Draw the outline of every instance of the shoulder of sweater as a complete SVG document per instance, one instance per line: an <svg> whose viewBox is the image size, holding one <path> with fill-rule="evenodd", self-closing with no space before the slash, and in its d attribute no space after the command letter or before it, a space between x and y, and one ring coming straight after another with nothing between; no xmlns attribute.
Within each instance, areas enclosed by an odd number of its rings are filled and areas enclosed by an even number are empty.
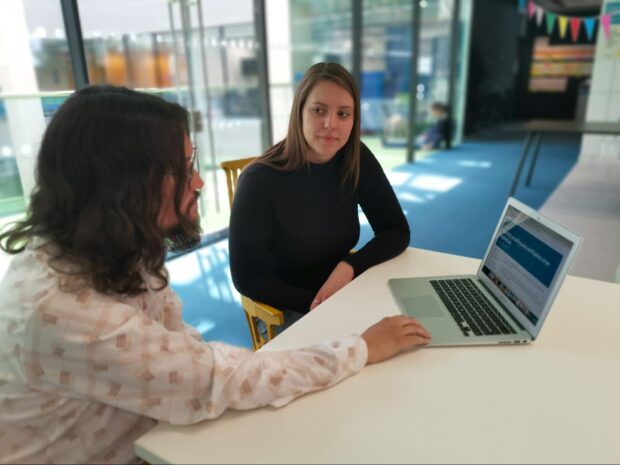
<svg viewBox="0 0 620 465"><path fill-rule="evenodd" d="M272 181L277 172L274 168L261 164L252 164L243 170L239 178L239 184L246 186L264 186Z"/></svg>
<svg viewBox="0 0 620 465"><path fill-rule="evenodd" d="M360 144L360 171L363 172L370 170L374 171L377 166L380 166L375 156L369 148L362 142Z"/></svg>
<svg viewBox="0 0 620 465"><path fill-rule="evenodd" d="M243 170L242 175L246 176L254 176L258 177L265 176L272 172L276 171L276 170L266 165L258 163L254 163L249 166Z"/></svg>

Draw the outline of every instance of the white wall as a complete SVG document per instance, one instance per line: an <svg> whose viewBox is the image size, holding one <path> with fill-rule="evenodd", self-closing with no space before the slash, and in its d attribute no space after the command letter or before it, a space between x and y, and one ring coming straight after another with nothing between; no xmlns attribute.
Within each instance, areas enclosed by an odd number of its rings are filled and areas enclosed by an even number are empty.
<svg viewBox="0 0 620 465"><path fill-rule="evenodd" d="M612 24L610 40L606 36L600 23L596 46L596 50L591 87L586 115L586 121L599 121L620 122L620 24ZM582 160L605 158L618 158L620 154L620 136L606 136L588 135L583 138L582 149L580 156ZM613 3L616 8L620 8L620 0L605 0L601 11L605 13ZM615 21L620 17L616 16Z"/></svg>

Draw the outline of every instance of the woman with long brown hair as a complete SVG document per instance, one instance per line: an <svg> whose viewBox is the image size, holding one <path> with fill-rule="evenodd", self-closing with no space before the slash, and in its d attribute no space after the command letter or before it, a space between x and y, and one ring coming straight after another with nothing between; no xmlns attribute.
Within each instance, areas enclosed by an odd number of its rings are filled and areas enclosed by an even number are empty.
<svg viewBox="0 0 620 465"><path fill-rule="evenodd" d="M273 146L242 173L236 191L230 222L230 261L233 280L238 290L248 297L284 309L286 326L328 298L366 269L400 254L409 245L409 227L391 186L373 154L360 140L360 94L351 74L339 64L319 63L312 66L304 75L295 94L286 138ZM363 210L376 235L355 254L349 252L358 242L360 230L358 206Z"/></svg>

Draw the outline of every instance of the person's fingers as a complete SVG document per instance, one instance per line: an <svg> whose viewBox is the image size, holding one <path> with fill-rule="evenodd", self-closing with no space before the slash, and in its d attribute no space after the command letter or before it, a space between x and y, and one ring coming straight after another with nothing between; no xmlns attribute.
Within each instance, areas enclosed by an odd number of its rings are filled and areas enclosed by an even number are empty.
<svg viewBox="0 0 620 465"><path fill-rule="evenodd" d="M425 345L429 343L431 339L430 337L427 337L423 335L416 334L413 334L409 335L404 335L403 340L406 345L406 347L412 347L420 345Z"/></svg>
<svg viewBox="0 0 620 465"><path fill-rule="evenodd" d="M406 324L399 328L399 337L403 339L408 344L415 343L419 343L419 341L426 342L430 341L431 337L430 333L421 325L417 324Z"/></svg>
<svg viewBox="0 0 620 465"><path fill-rule="evenodd" d="M404 324L412 324L423 328L423 326L421 322L414 318L409 316L403 315L402 314L401 322Z"/></svg>
<svg viewBox="0 0 620 465"><path fill-rule="evenodd" d="M312 310L323 302L323 298L320 294L317 294L312 302L311 307Z"/></svg>
<svg viewBox="0 0 620 465"><path fill-rule="evenodd" d="M419 332L428 336L430 336L430 334L422 324L415 320L411 321L409 321L403 324L401 327L404 331L410 331Z"/></svg>
<svg viewBox="0 0 620 465"><path fill-rule="evenodd" d="M409 323L413 323L420 324L420 322L414 318L406 315L394 315L388 318L393 318L393 319L398 321L403 324Z"/></svg>
<svg viewBox="0 0 620 465"><path fill-rule="evenodd" d="M410 326L406 328L401 328L402 330L402 334L405 335L418 335L426 337L431 337L431 335L428 331L423 328L414 326Z"/></svg>
<svg viewBox="0 0 620 465"><path fill-rule="evenodd" d="M419 336L413 336L415 337L410 337L411 342L411 346L415 347L417 346L426 345L430 342L430 338L427 338Z"/></svg>
<svg viewBox="0 0 620 465"><path fill-rule="evenodd" d="M422 324L419 321L412 318L407 317L407 319L403 320L402 320L398 323L403 326L414 326L422 328L424 328Z"/></svg>
<svg viewBox="0 0 620 465"><path fill-rule="evenodd" d="M432 337L430 333L429 333L425 331L417 330L415 331L411 331L405 332L401 335L404 337L416 336L421 337L426 339L430 339Z"/></svg>
<svg viewBox="0 0 620 465"><path fill-rule="evenodd" d="M392 330L392 336L400 345L405 344L405 345L410 344L410 338L421 338L426 340L430 340L430 334L423 328L413 325L409 325L407 326L398 326Z"/></svg>
<svg viewBox="0 0 620 465"><path fill-rule="evenodd" d="M429 338L432 336L429 332L422 328L413 327L403 331L403 335L418 335L424 337Z"/></svg>
<svg viewBox="0 0 620 465"><path fill-rule="evenodd" d="M398 350L395 352L398 352L413 348L417 346L424 345L428 343L431 340L418 335L411 335L409 336L403 336L397 339L396 342Z"/></svg>

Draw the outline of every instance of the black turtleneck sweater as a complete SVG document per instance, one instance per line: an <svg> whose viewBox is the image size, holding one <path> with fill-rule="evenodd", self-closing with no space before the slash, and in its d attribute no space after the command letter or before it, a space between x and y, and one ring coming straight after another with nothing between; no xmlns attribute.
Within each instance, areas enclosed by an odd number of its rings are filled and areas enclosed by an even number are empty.
<svg viewBox="0 0 620 465"><path fill-rule="evenodd" d="M241 294L258 301L277 307L307 313L313 299L336 265L343 260L352 265L356 277L373 266L396 256L408 247L410 234L408 224L392 188L377 160L367 147L362 144L360 154L360 176L357 188L352 189L351 184L342 186L342 157L340 153L326 164L311 164L306 168L291 172L280 171L263 165L251 165L241 174L236 190L230 219L229 242L230 264L234 285ZM362 208L375 234L374 238L354 254L348 253L358 242L360 230L358 215L358 204Z"/></svg>

